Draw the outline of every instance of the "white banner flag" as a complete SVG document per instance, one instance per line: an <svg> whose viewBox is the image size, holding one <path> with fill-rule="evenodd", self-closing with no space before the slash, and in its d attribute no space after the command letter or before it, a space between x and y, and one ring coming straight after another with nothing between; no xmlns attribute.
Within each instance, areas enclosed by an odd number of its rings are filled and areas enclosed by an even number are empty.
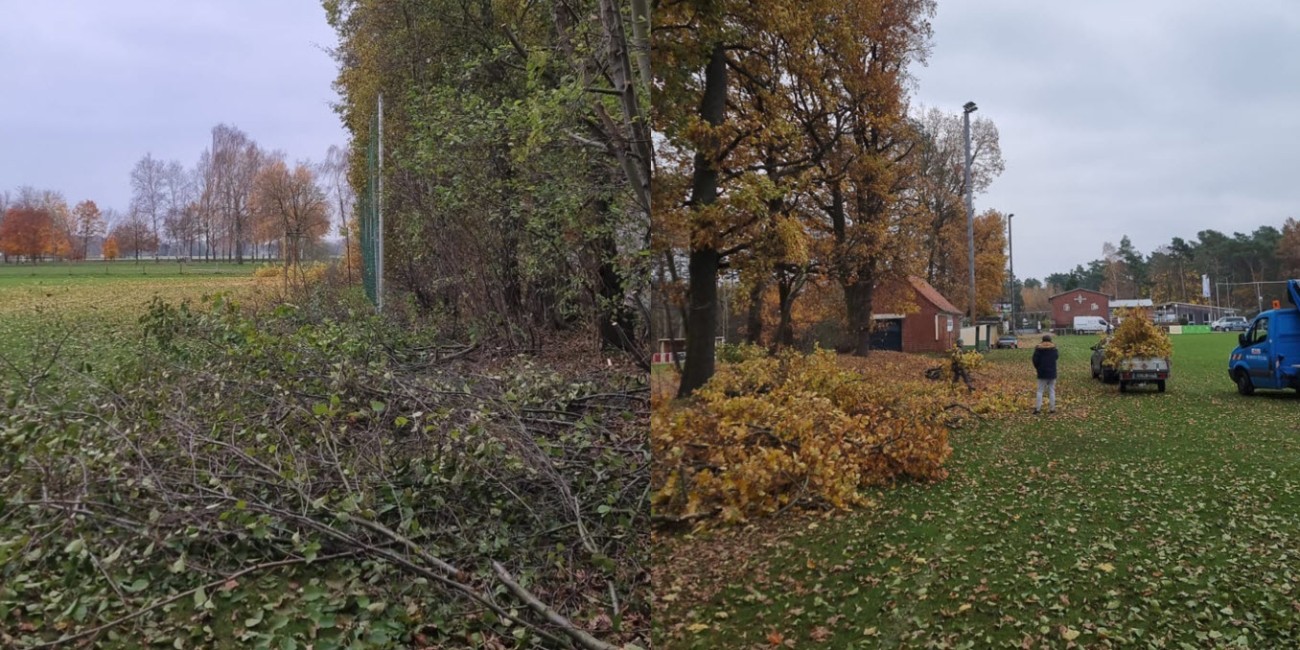
<svg viewBox="0 0 1300 650"><path fill-rule="evenodd" d="M1209 276L1206 274L1202 276L1202 293L1203 297L1207 298L1211 297L1210 288L1210 281Z"/></svg>

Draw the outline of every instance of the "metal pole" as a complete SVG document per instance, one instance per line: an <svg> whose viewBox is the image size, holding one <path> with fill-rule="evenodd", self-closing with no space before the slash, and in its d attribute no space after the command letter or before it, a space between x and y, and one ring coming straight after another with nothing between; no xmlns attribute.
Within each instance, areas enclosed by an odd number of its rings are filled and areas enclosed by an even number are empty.
<svg viewBox="0 0 1300 650"><path fill-rule="evenodd" d="M378 172L376 198L374 197L377 215L377 237L378 251L376 257L376 294L377 310L382 312L384 302L383 281L384 266L383 262L384 250L384 234L382 205L383 189L383 110L382 93L378 97L378 117L377 121L378 131L378 150L377 159Z"/></svg>
<svg viewBox="0 0 1300 650"><path fill-rule="evenodd" d="M1017 325L1015 307L1016 309L1016 288L1014 276L1013 247L1012 249L1012 219L1015 213L1009 213L1007 218L1008 226L1008 252L1010 283L1011 287L1010 296L1011 334L1015 333Z"/></svg>
<svg viewBox="0 0 1300 650"><path fill-rule="evenodd" d="M975 322L976 298L974 231L973 192L971 177L972 157L971 150L970 121L969 114L978 109L974 102L968 102L963 106L965 151L964 182L966 209L968 220L968 252L969 274L969 316L972 326Z"/></svg>

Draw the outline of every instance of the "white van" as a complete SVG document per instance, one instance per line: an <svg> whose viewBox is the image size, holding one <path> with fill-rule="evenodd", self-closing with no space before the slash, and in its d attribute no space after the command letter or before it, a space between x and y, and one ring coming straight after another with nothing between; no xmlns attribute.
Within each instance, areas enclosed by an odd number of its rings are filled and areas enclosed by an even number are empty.
<svg viewBox="0 0 1300 650"><path fill-rule="evenodd" d="M1075 332L1082 333L1102 333L1111 331L1111 326L1104 318L1093 316L1078 316L1073 318L1073 328Z"/></svg>

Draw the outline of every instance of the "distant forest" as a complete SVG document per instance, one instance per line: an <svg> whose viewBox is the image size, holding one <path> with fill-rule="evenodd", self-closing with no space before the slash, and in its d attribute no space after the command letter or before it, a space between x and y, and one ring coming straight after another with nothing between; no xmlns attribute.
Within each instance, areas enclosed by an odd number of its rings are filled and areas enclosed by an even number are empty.
<svg viewBox="0 0 1300 650"><path fill-rule="evenodd" d="M1025 303L1038 302L1029 295L1036 290L1051 293L1082 287L1101 291L1117 298L1152 298L1156 303L1176 301L1195 303L1217 302L1251 313L1275 299L1286 301L1285 288L1279 281L1300 276L1300 223L1289 217L1280 229L1263 225L1249 234L1235 233L1228 235L1215 230L1202 230L1191 241L1178 237L1146 254L1136 250L1128 236L1121 237L1118 245L1108 242L1103 244L1102 257L1068 271L1050 274L1040 283L1032 279L1026 280ZM1202 275L1210 276L1212 296L1208 300L1202 296Z"/></svg>

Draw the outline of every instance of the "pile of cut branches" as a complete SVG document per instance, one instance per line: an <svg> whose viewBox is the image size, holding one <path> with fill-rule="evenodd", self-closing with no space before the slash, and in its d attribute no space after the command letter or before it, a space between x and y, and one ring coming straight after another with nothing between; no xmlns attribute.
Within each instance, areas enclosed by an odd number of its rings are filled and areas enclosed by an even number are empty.
<svg viewBox="0 0 1300 650"><path fill-rule="evenodd" d="M470 346L421 345L378 319L326 320L288 304L253 317L226 302L205 311L153 305L136 369L103 383L86 382L77 396L11 391L0 424L0 646L33 649L91 641L204 647L235 641L257 647L555 647L610 648L647 641L649 607L645 569L650 457L645 445L648 390L639 371L591 365L585 376L563 375L537 359L489 355Z"/></svg>
<svg viewBox="0 0 1300 650"><path fill-rule="evenodd" d="M1116 368L1122 361L1142 357L1170 357L1172 353L1172 345L1167 334L1152 323L1147 313L1143 309L1120 310L1118 315L1123 319L1107 343L1105 350L1105 363Z"/></svg>
<svg viewBox="0 0 1300 650"><path fill-rule="evenodd" d="M726 521L739 521L752 516L773 514L804 500L840 508L867 503L861 488L902 478L939 479L946 475L943 465L950 453L944 409L913 408L916 403L841 366L834 352L820 351L807 355L790 352L723 365L689 404L663 404L652 414L652 445L656 462L653 482L655 515L671 522L717 515Z"/></svg>

